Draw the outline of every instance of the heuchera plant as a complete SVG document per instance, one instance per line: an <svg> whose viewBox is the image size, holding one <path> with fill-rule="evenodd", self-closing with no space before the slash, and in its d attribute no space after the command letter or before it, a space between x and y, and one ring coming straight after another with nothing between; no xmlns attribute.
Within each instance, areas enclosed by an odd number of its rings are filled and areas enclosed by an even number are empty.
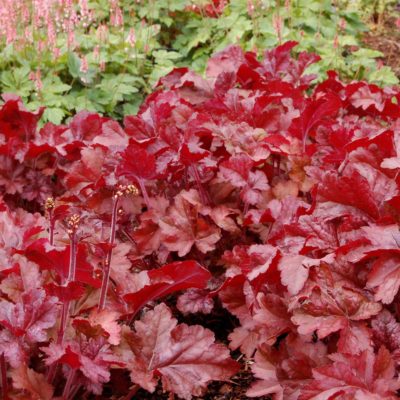
<svg viewBox="0 0 400 400"><path fill-rule="evenodd" d="M126 117L123 128L113 120L82 111L67 126L48 124L38 131L37 123L43 110L27 112L19 99L8 95L0 112L0 183L3 196L0 205L0 373L3 399L81 398L90 392L100 396L106 386L117 398L131 398L141 388L153 393L158 386L183 400L202 395L211 380L228 380L240 370L240 363L231 358L228 347L250 366L255 379L247 392L248 398L272 395L274 399L297 400L320 399L396 399L399 388L400 341L399 304L400 270L399 195L400 139L400 92L393 88L382 89L364 82L341 83L333 71L325 82L311 88L312 77L304 72L319 57L301 52L297 59L291 58L292 41L264 53L263 60L232 46L210 59L205 79L184 68L177 69L162 79L135 116ZM177 322L192 313L212 314L215 307L222 307L237 319L225 345L215 340L214 333L202 326ZM130 383L121 391L121 377Z"/></svg>

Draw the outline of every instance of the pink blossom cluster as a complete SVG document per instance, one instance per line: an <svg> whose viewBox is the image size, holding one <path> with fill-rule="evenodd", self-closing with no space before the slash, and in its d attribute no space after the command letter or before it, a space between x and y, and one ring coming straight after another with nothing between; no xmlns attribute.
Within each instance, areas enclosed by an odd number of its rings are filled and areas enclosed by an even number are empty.
<svg viewBox="0 0 400 400"><path fill-rule="evenodd" d="M7 44L13 44L19 48L28 45L36 45L41 52L45 49L50 49L56 56L59 52L57 38L60 34L67 36L68 47L72 48L76 45L74 34L76 27L86 29L95 21L93 11L89 8L87 0L32 0L28 1L22 0L5 0L0 3L0 40L2 40ZM114 0L112 6L116 10L118 7Z"/></svg>

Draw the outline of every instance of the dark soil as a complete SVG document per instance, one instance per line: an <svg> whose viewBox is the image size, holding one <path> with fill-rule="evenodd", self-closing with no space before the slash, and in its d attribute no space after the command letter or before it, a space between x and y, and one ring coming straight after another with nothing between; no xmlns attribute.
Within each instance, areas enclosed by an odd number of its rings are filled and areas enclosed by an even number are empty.
<svg viewBox="0 0 400 400"><path fill-rule="evenodd" d="M367 47L377 50L383 53L382 62L391 68L400 79L400 27L396 26L396 19L400 18L400 11L392 11L390 15L384 15L381 23L371 26L371 31L366 34L363 40Z"/></svg>
<svg viewBox="0 0 400 400"><path fill-rule="evenodd" d="M166 300L168 305L178 319L178 323L185 323L189 325L194 325L199 324L213 331L218 342L228 345L229 342L228 337L235 327L239 325L239 321L233 316L217 301L211 315L197 314L191 314L184 316L176 310L176 298L172 296ZM247 390L255 380L251 372L249 364L245 362L244 358L239 351L232 352L232 357L241 363L241 370L228 382L220 382L218 381L210 383L204 396L197 397L192 400L240 400L251 399L245 395ZM127 400L181 400L176 396L174 397L168 393L163 393L161 384L154 393L150 393L142 389L131 392L131 396L126 396L132 385L127 371L122 369L113 369L111 383L105 386L102 396L90 396L88 400L122 399ZM263 396L256 398L260 400L271 400L270 396Z"/></svg>
<svg viewBox="0 0 400 400"><path fill-rule="evenodd" d="M245 394L247 389L253 381L252 372L244 370L232 378L231 382L215 382L210 384L205 395L193 399L200 400L239 400L250 399ZM169 394L163 393L161 389L152 394L142 390L139 390L133 398L132 396L132 400L170 400ZM270 400L270 396L257 397L260 400ZM174 400L179 400L176 396Z"/></svg>

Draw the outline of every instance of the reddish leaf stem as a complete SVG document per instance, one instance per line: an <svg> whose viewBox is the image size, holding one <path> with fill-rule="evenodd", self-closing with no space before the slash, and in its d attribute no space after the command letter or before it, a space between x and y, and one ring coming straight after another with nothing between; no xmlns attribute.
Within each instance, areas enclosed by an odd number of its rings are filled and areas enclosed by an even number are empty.
<svg viewBox="0 0 400 400"><path fill-rule="evenodd" d="M77 225L79 221L79 217L75 216L71 218L76 218L74 228L69 232L71 241L70 246L70 252L69 271L68 276L65 282L64 281L64 286L68 286L69 283L75 280L76 270L77 246L77 240L76 231ZM64 337L69 314L70 305L70 301L64 301L62 306L61 317L60 325L57 337L57 344L62 344ZM58 365L57 361L50 366L47 376L47 380L51 383L55 376Z"/></svg>
<svg viewBox="0 0 400 400"><path fill-rule="evenodd" d="M53 217L51 213L50 218L49 236L49 241L51 246L55 245L54 244L54 236L55 222Z"/></svg>
<svg viewBox="0 0 400 400"><path fill-rule="evenodd" d="M249 210L250 205L249 204L248 202L244 202L244 205L243 216L245 216Z"/></svg>
<svg viewBox="0 0 400 400"><path fill-rule="evenodd" d="M77 398L76 395L79 390L80 390L81 386L81 385L82 384L78 383L74 385L76 386L72 388L74 389L70 391L69 395L69 399L73 400ZM88 397L86 396L85 396L86 398ZM84 398L83 396L82 399Z"/></svg>
<svg viewBox="0 0 400 400"><path fill-rule="evenodd" d="M143 181L144 180L139 179L138 181L144 200L148 210L149 208L150 210L150 199L145 185Z"/></svg>
<svg viewBox="0 0 400 400"><path fill-rule="evenodd" d="M63 400L68 400L73 382L75 378L76 374L76 370L72 368L71 369L69 373L63 392L62 397Z"/></svg>
<svg viewBox="0 0 400 400"><path fill-rule="evenodd" d="M2 392L3 398L6 400L8 397L8 392L7 375L7 371L5 357L3 352L0 357L1 378Z"/></svg>
<svg viewBox="0 0 400 400"><path fill-rule="evenodd" d="M64 285L65 287L71 282L75 281L76 269L77 244L76 232L73 232L71 237L70 254L69 273L66 281ZM62 344L64 336L69 314L70 301L63 302L61 319L60 328L58 333L57 344Z"/></svg>
<svg viewBox="0 0 400 400"><path fill-rule="evenodd" d="M196 166L193 165L190 167L196 182L199 192L201 200L204 206L205 205L209 205L211 202L207 192L205 190L201 181L201 179L198 171Z"/></svg>
<svg viewBox="0 0 400 400"><path fill-rule="evenodd" d="M47 210L50 224L49 229L49 239L50 245L54 246L54 230L55 226L54 211L55 203L53 198L51 197L50 197L46 200L45 205L45 209Z"/></svg>
<svg viewBox="0 0 400 400"><path fill-rule="evenodd" d="M138 384L137 386L136 383L125 397L124 400L131 400L136 393L137 393L140 388Z"/></svg>
<svg viewBox="0 0 400 400"><path fill-rule="evenodd" d="M105 307L109 281L110 271L110 267L112 255L112 251L114 246L116 234L116 229L118 209L118 205L120 196L116 194L113 199L113 203L111 225L111 231L109 239L109 247L107 253L105 262L102 282L100 298L98 308L99 311L103 310Z"/></svg>

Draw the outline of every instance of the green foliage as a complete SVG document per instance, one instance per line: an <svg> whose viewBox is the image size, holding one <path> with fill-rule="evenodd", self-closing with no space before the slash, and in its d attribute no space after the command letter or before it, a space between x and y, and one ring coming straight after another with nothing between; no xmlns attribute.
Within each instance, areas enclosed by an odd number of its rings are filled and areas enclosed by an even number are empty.
<svg viewBox="0 0 400 400"><path fill-rule="evenodd" d="M336 9L329 0L294 0L287 2L276 0L231 0L216 18L208 16L207 8L208 1L196 1L197 9L193 9L193 0L149 0L143 1L121 0L119 4L124 13L124 26L114 26L110 24L110 6L108 0L94 0L88 3L96 16L89 26L75 28L76 47L69 47L65 35L57 35L57 46L60 53L56 58L50 50L38 50L34 45L2 44L0 52L0 91L18 93L31 110L40 104L47 107L44 119L58 124L81 109L89 109L120 120L124 115L135 113L146 95L150 92L159 78L178 66L187 66L202 73L210 55L230 44L238 44L247 50L267 49L287 40L295 40L300 43L296 51L306 50L318 53L324 58L311 68L323 79L325 72L330 69L336 69L343 79L365 79L378 84L395 84L399 82L389 67L378 68L376 60L383 56L378 52L363 48L359 36L368 29L361 20L353 2L340 1ZM35 44L46 39L46 30L35 32ZM99 25L108 25L106 37L99 35ZM87 61L88 69L82 67L83 56ZM365 7L365 1L359 0L360 7ZM254 10L248 8L253 2Z"/></svg>

